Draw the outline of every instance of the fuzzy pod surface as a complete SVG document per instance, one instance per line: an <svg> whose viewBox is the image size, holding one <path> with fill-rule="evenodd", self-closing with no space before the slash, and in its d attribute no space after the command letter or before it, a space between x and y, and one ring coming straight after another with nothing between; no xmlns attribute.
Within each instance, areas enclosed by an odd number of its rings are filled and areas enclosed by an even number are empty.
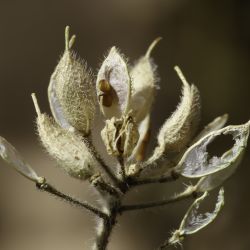
<svg viewBox="0 0 250 250"><path fill-rule="evenodd" d="M96 103L95 88L91 71L87 67L86 63L78 57L71 48L74 41L74 35L69 42L69 36L67 28L66 29L65 37L66 45L65 51L51 77L48 92L49 99L52 112L58 123L56 116L56 110L61 109L61 114L70 125L85 135L90 134L91 124L95 116Z"/></svg>
<svg viewBox="0 0 250 250"><path fill-rule="evenodd" d="M37 127L40 139L45 148L52 157L56 159L59 164L67 173L73 177L83 180L90 178L95 172L95 167L97 163L94 158L91 151L88 147L88 144L81 135L68 131L60 127L52 118L45 114L40 114L37 119Z"/></svg>

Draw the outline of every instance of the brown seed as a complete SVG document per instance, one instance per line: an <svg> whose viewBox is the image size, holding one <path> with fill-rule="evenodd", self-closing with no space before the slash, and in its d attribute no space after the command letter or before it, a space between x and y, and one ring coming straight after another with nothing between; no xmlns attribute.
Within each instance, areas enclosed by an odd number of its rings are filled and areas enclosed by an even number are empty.
<svg viewBox="0 0 250 250"><path fill-rule="evenodd" d="M110 107L111 106L113 101L113 97L111 93L107 94L103 94L99 96L99 101L102 105L106 107Z"/></svg>
<svg viewBox="0 0 250 250"><path fill-rule="evenodd" d="M103 79L99 81L98 86L99 90L105 93L109 93L111 90L111 86L107 80L105 79Z"/></svg>

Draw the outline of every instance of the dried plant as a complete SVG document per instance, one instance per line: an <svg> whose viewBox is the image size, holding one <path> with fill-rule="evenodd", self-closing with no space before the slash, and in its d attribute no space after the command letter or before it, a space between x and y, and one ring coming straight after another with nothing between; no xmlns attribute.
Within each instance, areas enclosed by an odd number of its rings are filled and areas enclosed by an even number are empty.
<svg viewBox="0 0 250 250"><path fill-rule="evenodd" d="M99 207L75 199L59 191L36 173L22 158L13 146L3 138L0 138L0 154L3 159L23 175L35 183L38 189L50 193L91 212L98 217L98 228L93 249L103 250L107 248L112 230L117 221L117 216L129 211L163 206L185 199L191 198L195 200L186 213L179 228L158 249L163 249L176 244L180 244L185 237L198 231L206 226L215 219L224 204L224 191L222 185L235 171L239 164L246 148L249 133L250 121L241 125L223 127L228 119L227 115L220 116L211 122L197 135L197 130L200 118L200 95L196 86L188 83L179 68L174 67L183 85L182 98L175 112L165 121L158 134L156 147L150 157L145 160L145 151L149 140L150 114L157 87L157 79L156 68L151 57L152 50L160 39L156 39L150 46L147 51L132 67L128 67L128 62L116 47L112 48L103 62L95 79L85 62L78 58L72 48L76 36L69 37L69 27L65 28L65 51L51 77L48 89L48 96L51 109L52 117L41 112L35 94L32 95L37 115L37 129L41 142L50 155L58 161L58 166L63 168L69 175L75 178L88 181L98 192L102 201ZM174 181L181 177L198 180L195 185L191 185L185 188L183 192L173 196L168 199L140 204L123 204L123 197L136 186L157 183L162 183ZM220 157L208 155L207 146L217 138L230 134L235 144ZM206 197L209 191L221 186L218 194L218 199L213 212L209 213L199 213L199 205ZM107 151L101 153L97 150L92 136L96 131L96 125L100 120L100 116L104 122L102 130L99 135ZM104 161L104 154L109 155L109 161Z"/></svg>

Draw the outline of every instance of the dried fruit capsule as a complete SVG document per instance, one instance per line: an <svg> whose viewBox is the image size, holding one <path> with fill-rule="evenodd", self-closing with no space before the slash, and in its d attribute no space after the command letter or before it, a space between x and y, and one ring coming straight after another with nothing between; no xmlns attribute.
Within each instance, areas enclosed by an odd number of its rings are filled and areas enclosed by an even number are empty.
<svg viewBox="0 0 250 250"><path fill-rule="evenodd" d="M131 83L126 62L122 55L118 51L114 46L110 51L108 55L105 59L99 71L97 76L96 87L100 108L104 116L109 119L113 117L119 118L123 115L125 115L128 110L131 93Z"/></svg>
<svg viewBox="0 0 250 250"><path fill-rule="evenodd" d="M65 34L65 51L56 68L53 74L52 74L48 90L48 94L51 108L53 115L58 123L63 127L66 128L70 125L80 131L85 135L89 135L95 112L96 104L95 90L91 73L84 62L78 58L71 48L75 39L74 35L69 41L69 27L66 27ZM64 125L68 122L67 126Z"/></svg>
<svg viewBox="0 0 250 250"><path fill-rule="evenodd" d="M45 114L42 114L39 109L35 95L33 94L32 96L36 109L38 117L37 118L37 127L40 138L42 143L50 155L58 161L60 167L62 167L67 173L73 177L84 180L89 178L96 173L94 168L98 164L93 156L91 151L88 146L88 144L80 134L75 132L73 133L60 127L54 120L54 119Z"/></svg>

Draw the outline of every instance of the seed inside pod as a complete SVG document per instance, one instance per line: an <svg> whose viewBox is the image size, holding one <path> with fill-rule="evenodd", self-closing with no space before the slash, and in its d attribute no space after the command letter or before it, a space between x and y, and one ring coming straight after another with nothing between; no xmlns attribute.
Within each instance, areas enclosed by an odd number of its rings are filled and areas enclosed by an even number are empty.
<svg viewBox="0 0 250 250"><path fill-rule="evenodd" d="M113 93L114 91L112 87L109 82L105 79L103 79L99 81L98 86L100 93L98 97L99 101L102 105L106 107L110 107L112 105L113 101Z"/></svg>

